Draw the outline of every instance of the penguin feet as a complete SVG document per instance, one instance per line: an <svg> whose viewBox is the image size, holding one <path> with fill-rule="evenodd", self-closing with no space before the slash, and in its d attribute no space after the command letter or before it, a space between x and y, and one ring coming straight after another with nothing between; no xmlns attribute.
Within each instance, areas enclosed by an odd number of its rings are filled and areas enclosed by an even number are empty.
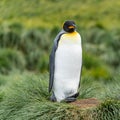
<svg viewBox="0 0 120 120"><path fill-rule="evenodd" d="M77 92L77 93L69 97L72 97L77 98L79 96L79 92Z"/></svg>
<svg viewBox="0 0 120 120"><path fill-rule="evenodd" d="M67 101L67 103L76 101L77 96L78 98L79 92L71 96L66 98L65 101L66 103Z"/></svg>
<svg viewBox="0 0 120 120"><path fill-rule="evenodd" d="M50 99L52 102L56 102L57 100L53 92L51 96L50 95Z"/></svg>
<svg viewBox="0 0 120 120"><path fill-rule="evenodd" d="M76 101L76 98L72 97L69 97L65 99L65 102L69 103L72 102Z"/></svg>

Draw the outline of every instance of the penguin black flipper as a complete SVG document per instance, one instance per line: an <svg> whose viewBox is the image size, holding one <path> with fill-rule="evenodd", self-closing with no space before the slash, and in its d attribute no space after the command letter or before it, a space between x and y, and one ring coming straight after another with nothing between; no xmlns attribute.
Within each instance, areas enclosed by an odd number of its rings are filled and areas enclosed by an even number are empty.
<svg viewBox="0 0 120 120"><path fill-rule="evenodd" d="M54 44L50 55L49 62L50 71L49 80L49 92L51 92L53 86L54 78L55 62L55 53L57 49L58 45L61 35L65 33L66 32L62 30L62 31L58 33L58 34L54 40Z"/></svg>
<svg viewBox="0 0 120 120"><path fill-rule="evenodd" d="M80 79L78 89L80 88L81 78L83 65L81 67L80 75Z"/></svg>

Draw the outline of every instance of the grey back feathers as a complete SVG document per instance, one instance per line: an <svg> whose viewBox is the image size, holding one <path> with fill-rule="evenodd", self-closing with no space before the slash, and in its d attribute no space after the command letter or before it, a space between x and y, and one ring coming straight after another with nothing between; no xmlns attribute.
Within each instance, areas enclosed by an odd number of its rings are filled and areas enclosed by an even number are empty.
<svg viewBox="0 0 120 120"><path fill-rule="evenodd" d="M60 31L54 40L54 44L50 55L50 57L49 61L50 59L49 64L50 69L49 82L49 92L51 92L53 86L54 78L55 64L55 53L57 49L60 38L62 34L67 33L63 30L61 31Z"/></svg>

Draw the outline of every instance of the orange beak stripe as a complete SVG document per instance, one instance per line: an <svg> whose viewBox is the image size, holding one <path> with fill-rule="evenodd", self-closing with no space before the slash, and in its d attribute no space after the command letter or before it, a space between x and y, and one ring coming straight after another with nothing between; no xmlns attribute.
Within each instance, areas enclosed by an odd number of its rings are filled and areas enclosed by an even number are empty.
<svg viewBox="0 0 120 120"><path fill-rule="evenodd" d="M71 29L72 28L76 28L74 26L70 26L67 28Z"/></svg>

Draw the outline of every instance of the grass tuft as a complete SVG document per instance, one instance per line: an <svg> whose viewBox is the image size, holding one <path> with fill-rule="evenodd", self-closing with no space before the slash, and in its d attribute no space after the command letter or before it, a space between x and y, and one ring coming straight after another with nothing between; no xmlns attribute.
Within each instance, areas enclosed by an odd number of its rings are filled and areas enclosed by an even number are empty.
<svg viewBox="0 0 120 120"><path fill-rule="evenodd" d="M106 100L102 103L100 103L102 104L93 111L93 116L94 120L120 120L120 101L112 100Z"/></svg>

